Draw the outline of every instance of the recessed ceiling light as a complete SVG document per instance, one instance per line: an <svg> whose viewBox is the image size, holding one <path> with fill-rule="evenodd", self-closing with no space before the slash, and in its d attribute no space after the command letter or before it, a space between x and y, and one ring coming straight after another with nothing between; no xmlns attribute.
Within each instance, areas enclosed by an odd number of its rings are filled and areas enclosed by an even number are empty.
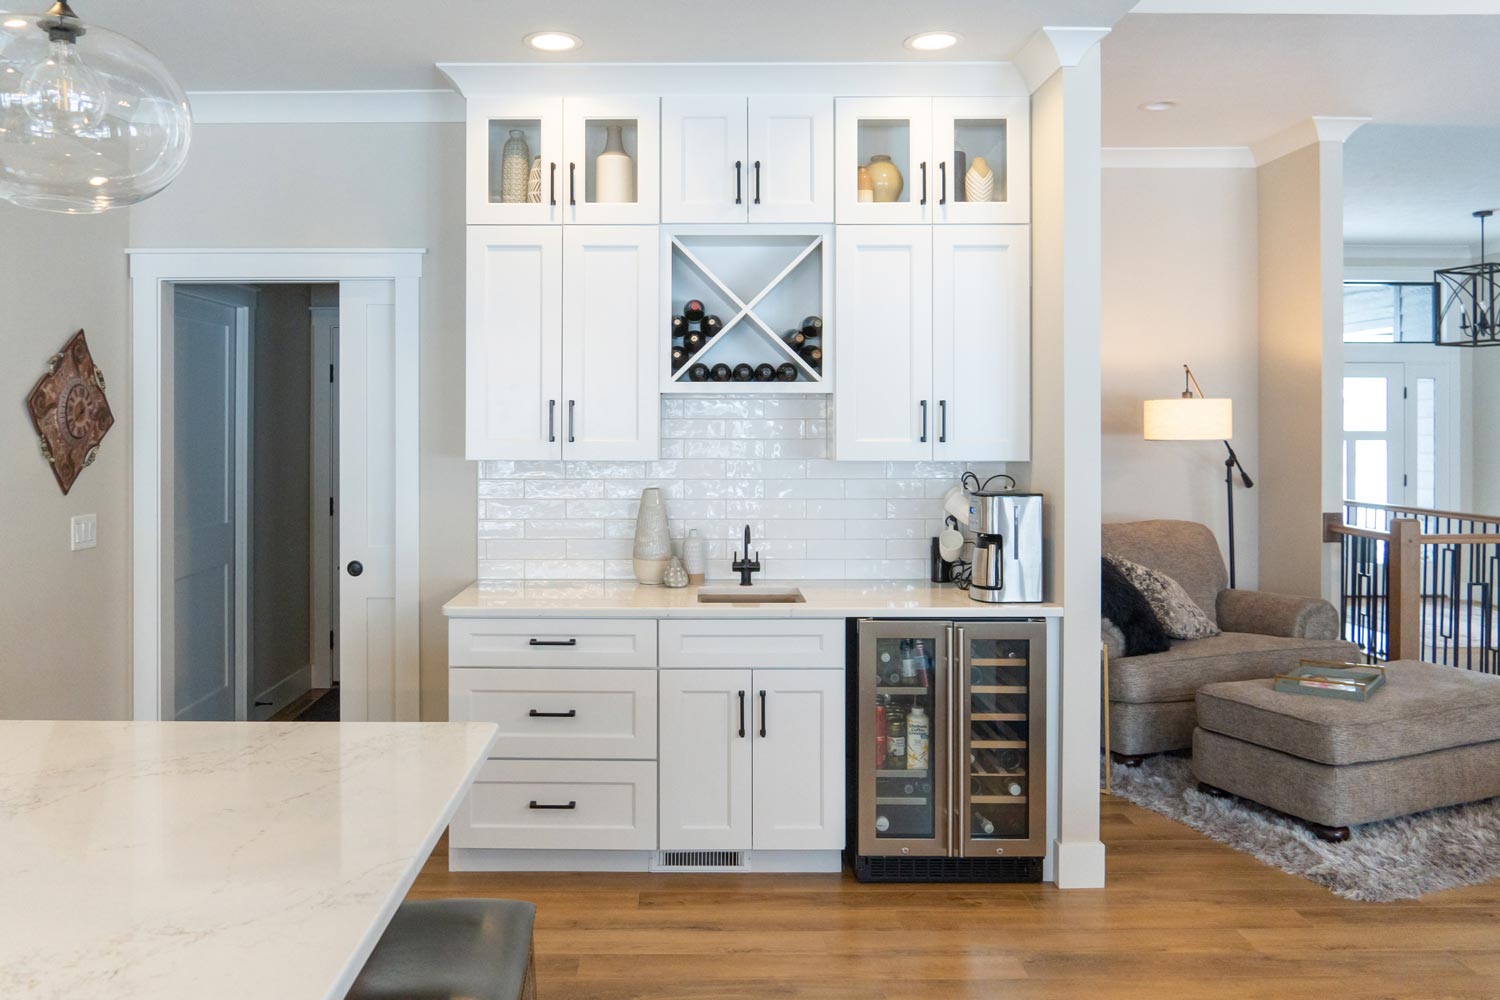
<svg viewBox="0 0 1500 1000"><path fill-rule="evenodd" d="M101 186L108 183L108 178L101 176L94 176L89 179L88 183L93 186Z"/></svg>
<svg viewBox="0 0 1500 1000"><path fill-rule="evenodd" d="M578 48L581 44L581 39L577 36L569 33L557 31L541 31L529 35L524 38L524 42L529 46L540 51L551 52L564 52Z"/></svg>
<svg viewBox="0 0 1500 1000"><path fill-rule="evenodd" d="M961 40L961 36L955 33L946 31L931 31L917 34L906 39L904 45L909 49L920 51L935 51L949 48L955 45Z"/></svg>
<svg viewBox="0 0 1500 1000"><path fill-rule="evenodd" d="M21 19L13 18L4 22L4 27L9 28L18 28L25 27L26 21Z"/></svg>
<svg viewBox="0 0 1500 1000"><path fill-rule="evenodd" d="M1140 109L1149 112L1162 112L1174 109L1177 105L1177 102L1172 100L1160 100L1150 102L1140 105Z"/></svg>

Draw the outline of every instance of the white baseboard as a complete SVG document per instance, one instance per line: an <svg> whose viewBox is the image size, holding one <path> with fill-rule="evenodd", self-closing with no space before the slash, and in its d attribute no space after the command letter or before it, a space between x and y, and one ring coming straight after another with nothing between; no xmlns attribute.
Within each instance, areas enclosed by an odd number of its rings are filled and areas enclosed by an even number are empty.
<svg viewBox="0 0 1500 1000"><path fill-rule="evenodd" d="M1056 883L1059 889L1094 889L1103 888L1105 884L1105 847L1101 841L1089 841L1071 842L1057 841L1055 845L1056 871Z"/></svg>
<svg viewBox="0 0 1500 1000"><path fill-rule="evenodd" d="M525 850L513 849L479 849L449 848L449 871L461 872L650 872L654 851ZM842 852L837 850L823 851L745 851L748 873L789 873L838 872L842 870ZM669 876L677 873L659 872Z"/></svg>
<svg viewBox="0 0 1500 1000"><path fill-rule="evenodd" d="M302 667L282 680L262 691L253 695L247 714L252 721L257 721L267 719L284 708L294 700L311 689L311 680L312 668L310 664ZM258 707L254 703L268 701L272 704Z"/></svg>

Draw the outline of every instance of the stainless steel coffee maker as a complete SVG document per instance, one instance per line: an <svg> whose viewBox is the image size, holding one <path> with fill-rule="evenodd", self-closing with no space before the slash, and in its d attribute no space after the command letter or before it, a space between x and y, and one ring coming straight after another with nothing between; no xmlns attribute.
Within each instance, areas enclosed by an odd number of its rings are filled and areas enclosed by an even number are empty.
<svg viewBox="0 0 1500 1000"><path fill-rule="evenodd" d="M1034 603L1043 601L1042 534L1043 499L1041 494L1009 491L989 491L981 489L969 492L970 528L976 535L969 596L975 601L987 603Z"/></svg>

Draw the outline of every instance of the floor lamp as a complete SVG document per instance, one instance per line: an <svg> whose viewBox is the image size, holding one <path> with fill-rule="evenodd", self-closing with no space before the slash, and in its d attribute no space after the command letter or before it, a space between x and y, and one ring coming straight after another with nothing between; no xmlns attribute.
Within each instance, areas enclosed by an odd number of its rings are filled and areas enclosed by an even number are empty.
<svg viewBox="0 0 1500 1000"><path fill-rule="evenodd" d="M1232 590L1236 586L1235 524L1234 519L1234 481L1236 470L1246 489L1253 488L1254 483L1243 467L1229 441L1233 431L1232 400L1225 398L1206 398L1189 367L1184 365L1185 387L1179 398L1146 400L1144 404L1144 438L1153 441L1188 441L1221 440L1227 451L1225 480L1228 506L1228 541L1229 585Z"/></svg>

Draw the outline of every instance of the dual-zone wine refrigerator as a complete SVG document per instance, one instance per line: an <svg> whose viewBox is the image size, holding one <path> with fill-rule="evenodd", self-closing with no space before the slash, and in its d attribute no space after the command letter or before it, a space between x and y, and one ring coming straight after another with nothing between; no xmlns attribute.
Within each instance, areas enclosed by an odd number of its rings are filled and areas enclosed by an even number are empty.
<svg viewBox="0 0 1500 1000"><path fill-rule="evenodd" d="M849 846L860 881L1040 881L1046 841L1046 628L1043 622L865 621L857 622L857 669L851 669L852 702L850 731L858 734L852 742Z"/></svg>

